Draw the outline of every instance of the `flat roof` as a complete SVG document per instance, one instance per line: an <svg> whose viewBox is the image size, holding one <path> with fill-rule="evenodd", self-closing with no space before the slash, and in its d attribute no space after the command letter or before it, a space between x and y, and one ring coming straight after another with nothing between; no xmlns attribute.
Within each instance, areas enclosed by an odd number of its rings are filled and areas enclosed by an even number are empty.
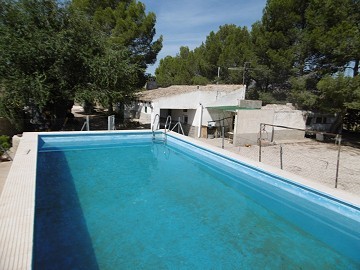
<svg viewBox="0 0 360 270"><path fill-rule="evenodd" d="M238 110L260 110L260 107L259 109L257 108L249 108L237 106L210 106L205 108L209 109L213 109L227 111L232 111L234 112Z"/></svg>
<svg viewBox="0 0 360 270"><path fill-rule="evenodd" d="M241 85L222 85L211 84L207 85L175 85L164 88L159 88L151 90L145 90L138 93L138 99L145 101L151 101L159 98L177 95L191 92L202 91L211 91L230 92L241 89L245 86Z"/></svg>

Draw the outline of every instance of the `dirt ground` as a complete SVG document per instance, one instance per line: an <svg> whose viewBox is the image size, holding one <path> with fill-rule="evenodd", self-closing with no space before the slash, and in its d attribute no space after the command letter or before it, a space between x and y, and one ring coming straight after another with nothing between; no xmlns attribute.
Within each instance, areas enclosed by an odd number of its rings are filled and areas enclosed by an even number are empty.
<svg viewBox="0 0 360 270"><path fill-rule="evenodd" d="M261 152L261 162L280 168L287 171L311 180L319 182L330 187L334 188L337 180L337 188L341 189L360 196L360 149L354 147L341 145L340 149L339 162L339 169L337 173L337 163L339 151L339 147L333 143L324 143L309 139L302 142L294 143L279 143L274 145L262 147ZM223 144L225 149L250 159L257 161L259 160L259 147L255 145L247 147L235 147L227 141ZM222 145L221 139L199 139L202 141L218 147Z"/></svg>

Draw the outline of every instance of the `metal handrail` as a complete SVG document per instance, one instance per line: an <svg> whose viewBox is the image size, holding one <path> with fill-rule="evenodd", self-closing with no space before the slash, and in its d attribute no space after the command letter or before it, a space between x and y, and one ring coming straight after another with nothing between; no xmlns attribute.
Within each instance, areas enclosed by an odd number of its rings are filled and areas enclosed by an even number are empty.
<svg viewBox="0 0 360 270"><path fill-rule="evenodd" d="M165 134L166 132L167 129L170 130L172 120L170 115L168 115L166 120L165 127Z"/></svg>
<svg viewBox="0 0 360 270"><path fill-rule="evenodd" d="M180 127L181 131L182 131L182 135L185 135L180 121L179 120L171 130L172 132L177 126Z"/></svg>
<svg viewBox="0 0 360 270"><path fill-rule="evenodd" d="M154 118L153 123L151 128L153 136L153 140L155 137L155 130L158 130L159 129L160 121L160 115L158 114L156 114ZM156 119L158 116L158 121L157 128L154 130Z"/></svg>
<svg viewBox="0 0 360 270"><path fill-rule="evenodd" d="M89 131L90 130L89 121L89 117L87 114L86 119L81 129L82 132L86 126L86 130Z"/></svg>

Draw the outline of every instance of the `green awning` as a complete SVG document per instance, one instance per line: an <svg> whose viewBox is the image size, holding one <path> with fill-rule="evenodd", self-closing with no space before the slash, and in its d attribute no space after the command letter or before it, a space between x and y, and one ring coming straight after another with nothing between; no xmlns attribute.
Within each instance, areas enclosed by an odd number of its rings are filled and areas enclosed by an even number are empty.
<svg viewBox="0 0 360 270"><path fill-rule="evenodd" d="M213 109L217 110L230 111L235 112L237 110L259 110L256 108L249 108L237 106L212 106L208 107L205 108L209 109Z"/></svg>

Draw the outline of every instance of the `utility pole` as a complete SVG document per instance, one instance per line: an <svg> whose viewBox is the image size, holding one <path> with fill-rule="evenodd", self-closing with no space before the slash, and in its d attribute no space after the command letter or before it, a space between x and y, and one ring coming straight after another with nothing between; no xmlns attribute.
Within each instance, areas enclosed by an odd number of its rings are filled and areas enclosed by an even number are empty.
<svg viewBox="0 0 360 270"><path fill-rule="evenodd" d="M241 68L238 67L228 68L228 70L242 70L243 72L243 80L242 84L245 85L245 77L246 71L248 68L247 69L247 64L251 64L251 62L244 62L244 66Z"/></svg>
<svg viewBox="0 0 360 270"><path fill-rule="evenodd" d="M245 85L245 78L246 70L247 66L246 68L247 64L250 64L252 62L244 62L243 75L243 85Z"/></svg>

